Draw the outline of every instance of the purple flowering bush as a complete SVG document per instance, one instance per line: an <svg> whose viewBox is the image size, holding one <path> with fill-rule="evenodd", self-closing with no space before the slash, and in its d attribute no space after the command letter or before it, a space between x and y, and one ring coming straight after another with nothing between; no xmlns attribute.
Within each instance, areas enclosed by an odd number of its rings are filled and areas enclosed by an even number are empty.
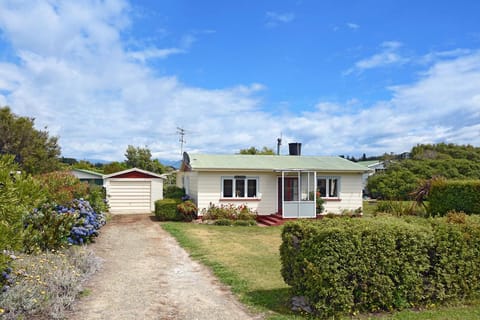
<svg viewBox="0 0 480 320"><path fill-rule="evenodd" d="M89 202L83 199L75 199L67 206L62 205L46 204L26 215L24 219L24 224L26 236L24 238L24 248L26 252L41 251L51 249L57 249L66 245L76 245L85 244L91 241L94 237L98 235L98 231L105 223L105 215L94 211Z"/></svg>

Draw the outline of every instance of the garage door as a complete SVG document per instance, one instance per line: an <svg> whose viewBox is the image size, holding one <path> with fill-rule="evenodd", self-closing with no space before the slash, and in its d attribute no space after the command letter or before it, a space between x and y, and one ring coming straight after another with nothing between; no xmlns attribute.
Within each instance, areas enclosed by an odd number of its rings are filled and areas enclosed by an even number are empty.
<svg viewBox="0 0 480 320"><path fill-rule="evenodd" d="M110 208L110 212L115 213L151 213L151 181L111 181L108 190L108 200Z"/></svg>

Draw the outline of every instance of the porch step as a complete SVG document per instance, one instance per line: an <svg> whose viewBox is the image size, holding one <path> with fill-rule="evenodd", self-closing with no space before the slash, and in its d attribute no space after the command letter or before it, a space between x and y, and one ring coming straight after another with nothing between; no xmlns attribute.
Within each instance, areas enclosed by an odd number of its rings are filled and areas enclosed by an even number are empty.
<svg viewBox="0 0 480 320"><path fill-rule="evenodd" d="M274 226L283 225L286 220L287 219L283 219L281 215L277 214L270 214L272 215L267 215L257 216L257 222L261 225L270 226Z"/></svg>

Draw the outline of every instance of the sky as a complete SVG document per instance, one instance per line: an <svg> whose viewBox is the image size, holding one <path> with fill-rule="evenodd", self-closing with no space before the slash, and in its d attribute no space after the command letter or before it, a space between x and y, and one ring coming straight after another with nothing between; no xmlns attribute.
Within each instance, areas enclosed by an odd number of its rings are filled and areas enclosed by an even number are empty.
<svg viewBox="0 0 480 320"><path fill-rule="evenodd" d="M117 0L0 0L0 106L8 105L15 114L35 118L36 127L58 137L63 157L123 161L127 145L148 147L156 159L175 160L182 158L178 127L185 130L183 150L191 153L232 154L250 146L276 148L277 138L282 138L281 154L288 154L288 142L301 142L303 155L332 155L369 156L408 151L417 144L444 142L480 146L480 0L445 1L381 0L204 1L186 0L137 1Z"/></svg>

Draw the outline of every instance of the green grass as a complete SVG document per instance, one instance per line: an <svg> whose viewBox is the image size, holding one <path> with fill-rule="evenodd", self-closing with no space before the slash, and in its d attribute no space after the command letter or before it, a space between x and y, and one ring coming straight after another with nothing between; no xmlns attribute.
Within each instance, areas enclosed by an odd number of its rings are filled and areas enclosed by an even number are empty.
<svg viewBox="0 0 480 320"><path fill-rule="evenodd" d="M191 257L201 262L212 269L215 275L225 284L230 286L241 302L251 307L256 312L265 313L267 319L282 320L293 320L308 319L308 317L293 314L288 307L290 292L289 288L284 282L280 272L281 265L279 251L279 247L281 243L281 227L237 227L204 225L168 222L162 223L162 227L174 236L185 249L190 253ZM369 315L360 315L355 319L380 319L415 320L480 319L480 301L479 303L467 306L440 307L429 310L417 311L407 310L391 314Z"/></svg>

